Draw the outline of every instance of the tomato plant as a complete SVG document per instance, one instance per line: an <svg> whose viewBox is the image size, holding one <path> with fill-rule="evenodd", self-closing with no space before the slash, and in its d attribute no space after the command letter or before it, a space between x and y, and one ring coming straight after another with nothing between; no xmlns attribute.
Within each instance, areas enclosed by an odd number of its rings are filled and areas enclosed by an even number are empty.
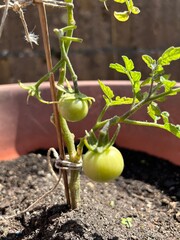
<svg viewBox="0 0 180 240"><path fill-rule="evenodd" d="M34 84L29 86L20 83L21 87L28 91L28 96L36 97L40 101L44 103L53 105L52 123L55 125L57 135L59 154L60 167L63 177L67 202L72 208L78 207L80 188L80 168L82 163L84 172L88 177L95 181L105 182L113 179L117 177L122 173L124 166L123 158L119 150L113 146L120 128L120 123L127 124L154 127L160 128L170 132L180 139L180 126L170 122L170 116L168 112L162 111L158 105L159 102L165 101L167 97L175 95L180 92L180 88L176 88L176 81L171 80L169 74L165 74L165 66L170 65L172 61L180 59L180 47L171 47L164 51L158 59L154 59L148 55L143 55L142 59L150 70L149 77L143 81L140 71L136 71L133 61L126 56L122 56L123 64L115 63L110 63L110 68L115 70L120 73L125 74L130 81L132 88L132 92L130 97L122 96L115 96L114 92L99 79L99 83L104 100L104 106L91 129L85 130L85 134L80 139L77 147L74 140L74 135L70 130L67 122L74 122L79 121L86 117L93 99L81 93L78 86L78 78L72 65L69 55L70 48L72 43L82 43L82 38L74 37L74 33L77 27L74 17L74 9L75 5L73 0L65 0L63 1L51 1L47 4L47 1L33 2L38 7L42 32L48 72ZM58 39L60 54L60 59L53 67L51 54L47 20L45 8L48 4L52 6L65 9L66 13L66 25L59 29L55 27L54 32ZM19 0L16 7L17 2L9 4L9 1L5 1L5 9L2 23L4 23L7 13L7 9L14 7L13 10L17 9L24 26L27 41L31 44L37 43L37 36L33 33L29 33L25 19L21 8L26 7L30 4L28 0L26 5L24 1L22 6ZM123 3L126 9L123 11L114 11L113 16L118 21L124 22L128 20L132 14L140 14L139 8L134 5L134 0L114 0L118 6ZM118 115L106 119L105 115L109 108L116 106L126 105L130 106L127 111ZM48 80L50 81L51 101L47 101L41 98L40 84ZM143 107L147 107L147 113L151 119L150 121L135 120L132 115ZM110 140L109 138L109 131L112 126L118 127ZM108 10L108 0L100 0ZM83 157L83 150L85 146L89 149ZM59 72L58 80L56 82L54 73ZM66 157L64 145L67 147L68 157ZM70 178L67 177L67 170L70 170ZM68 78L72 80L72 85ZM0 36L2 31L0 27Z"/></svg>
<svg viewBox="0 0 180 240"><path fill-rule="evenodd" d="M104 151L99 153L94 151L89 150L84 156L83 159L83 170L86 176L87 176L91 179L98 182L106 182L112 180L116 178L122 173L124 166L124 161L121 152L116 148L112 146L110 147Z"/></svg>

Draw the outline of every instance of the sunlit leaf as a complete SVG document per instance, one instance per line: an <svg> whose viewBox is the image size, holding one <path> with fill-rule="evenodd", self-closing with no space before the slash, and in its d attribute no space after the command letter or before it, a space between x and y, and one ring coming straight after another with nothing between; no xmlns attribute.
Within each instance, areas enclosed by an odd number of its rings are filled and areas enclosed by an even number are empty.
<svg viewBox="0 0 180 240"><path fill-rule="evenodd" d="M114 0L114 2L123 3L127 2L125 1L127 0Z"/></svg>
<svg viewBox="0 0 180 240"><path fill-rule="evenodd" d="M111 63L109 67L112 69L114 69L118 72L127 74L125 73L127 72L125 67L120 64L117 63L113 64L115 63Z"/></svg>
<svg viewBox="0 0 180 240"><path fill-rule="evenodd" d="M174 61L180 59L180 47L175 47L171 46L173 47L168 48L161 56L158 60L158 64L163 65L161 66L168 65L172 62L170 61Z"/></svg>
<svg viewBox="0 0 180 240"><path fill-rule="evenodd" d="M137 71L131 71L130 73L132 78L134 81L135 82L140 81L141 77L141 72Z"/></svg>
<svg viewBox="0 0 180 240"><path fill-rule="evenodd" d="M116 100L111 101L109 105L111 106L115 106L125 104L132 104L133 102L133 98L123 97L122 98L119 96L118 96L114 99Z"/></svg>
<svg viewBox="0 0 180 240"><path fill-rule="evenodd" d="M154 60L151 56L147 55L143 55L142 58L145 63L146 63L149 68L153 70L156 66L156 60Z"/></svg>
<svg viewBox="0 0 180 240"><path fill-rule="evenodd" d="M169 116L170 116L168 112L167 111L163 111L161 114L163 121L165 124L168 123L169 123Z"/></svg>
<svg viewBox="0 0 180 240"><path fill-rule="evenodd" d="M121 224L124 225L129 228L132 227L132 218L130 217L126 217L128 218L121 218Z"/></svg>
<svg viewBox="0 0 180 240"><path fill-rule="evenodd" d="M124 22L128 20L129 18L129 13L130 15L129 11L120 12L114 11L114 17L119 21Z"/></svg>
<svg viewBox="0 0 180 240"><path fill-rule="evenodd" d="M133 6L131 10L133 14L139 14L140 13L140 9L137 7Z"/></svg>
<svg viewBox="0 0 180 240"><path fill-rule="evenodd" d="M101 89L105 95L108 99L112 99L114 96L114 94L111 88L110 87L105 85L102 81L98 80L98 82L100 86Z"/></svg>
<svg viewBox="0 0 180 240"><path fill-rule="evenodd" d="M165 123L164 126L165 129L170 132L177 137L180 138L180 125L176 125L169 123Z"/></svg>
<svg viewBox="0 0 180 240"><path fill-rule="evenodd" d="M134 69L134 65L133 61L126 56L122 56L123 60L125 64L125 66L128 71L130 71Z"/></svg>
<svg viewBox="0 0 180 240"><path fill-rule="evenodd" d="M155 122L157 122L160 118L161 120L161 111L158 106L157 103L153 102L152 103L151 102L147 108L147 111L149 115L154 121Z"/></svg>
<svg viewBox="0 0 180 240"><path fill-rule="evenodd" d="M160 82L162 82L165 89L165 92L169 92L176 84L176 81L167 80L167 79L162 76L160 78ZM172 94L174 95L177 93Z"/></svg>

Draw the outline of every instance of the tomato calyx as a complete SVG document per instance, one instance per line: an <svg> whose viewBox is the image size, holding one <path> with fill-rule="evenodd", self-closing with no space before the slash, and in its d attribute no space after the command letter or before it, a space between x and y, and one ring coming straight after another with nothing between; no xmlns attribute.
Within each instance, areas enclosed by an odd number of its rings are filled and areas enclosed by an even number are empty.
<svg viewBox="0 0 180 240"><path fill-rule="evenodd" d="M120 129L120 124L118 124L119 118L118 116L114 116L114 117L107 121L105 125L103 126L99 132L99 135L97 139L96 135L93 129L91 129L88 133L86 130L86 136L84 140L84 143L88 149L89 150L95 152L101 153L105 151L111 146L114 144L117 137L119 133ZM109 139L109 135L110 127L117 124L117 128L116 129L111 139Z"/></svg>
<svg viewBox="0 0 180 240"><path fill-rule="evenodd" d="M87 96L85 94L78 92L80 93L70 92L66 92L65 94L64 92L59 101L62 101L63 99L70 100L78 100L87 101L89 106L89 107L93 104L91 103L95 101L94 98Z"/></svg>
<svg viewBox="0 0 180 240"><path fill-rule="evenodd" d="M68 100L74 100L78 99L83 101L87 101L89 106L89 108L92 104L92 102L95 102L95 99L92 97L86 95L82 93L78 90L78 92L72 89L72 88L69 83L70 82L66 82L67 84L67 88L63 87L65 86L60 85L56 85L56 88L62 93L60 97L59 102L62 98L66 98Z"/></svg>

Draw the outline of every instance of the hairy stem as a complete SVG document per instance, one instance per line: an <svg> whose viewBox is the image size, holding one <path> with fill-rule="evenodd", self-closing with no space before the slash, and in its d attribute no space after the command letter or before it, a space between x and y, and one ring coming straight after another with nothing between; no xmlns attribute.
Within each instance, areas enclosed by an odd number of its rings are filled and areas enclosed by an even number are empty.
<svg viewBox="0 0 180 240"><path fill-rule="evenodd" d="M71 198L71 208L74 209L78 207L80 198L80 174L79 170L74 170L72 171L71 172L70 181L69 186ZM67 6L67 10L68 20L67 24L70 25L75 25L74 14L73 7L71 6ZM66 41L65 45L66 55L66 56L68 55L68 51L71 43L71 41ZM78 88L77 83L77 79L76 75L74 75L75 77L73 80L72 78L74 85L76 92ZM72 29L68 31L67 32L66 36L68 37L72 37L73 35L73 29ZM73 5L73 0L65 0L66 3L72 3ZM69 64L69 68L70 67L72 67L67 60L66 58L66 64ZM72 69L70 68L70 72ZM71 74L73 73L74 74L72 71Z"/></svg>
<svg viewBox="0 0 180 240"><path fill-rule="evenodd" d="M71 172L71 176L69 185L71 196L71 208L74 209L79 207L80 201L80 174L79 170L72 170Z"/></svg>

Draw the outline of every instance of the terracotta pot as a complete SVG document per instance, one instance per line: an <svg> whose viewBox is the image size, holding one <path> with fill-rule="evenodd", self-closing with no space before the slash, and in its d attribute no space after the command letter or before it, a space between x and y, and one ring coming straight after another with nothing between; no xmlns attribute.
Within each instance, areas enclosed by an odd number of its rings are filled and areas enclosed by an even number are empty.
<svg viewBox="0 0 180 240"><path fill-rule="evenodd" d="M27 96L27 92L23 90L16 84L9 85L1 85L0 88L0 160L14 159L21 155L40 149L47 149L50 147L57 147L56 135L55 130L49 119L52 112L52 106L39 103L35 98L30 98L29 103L26 102ZM117 139L116 144L120 147L122 147L145 152L170 161L175 164L180 165L180 140L171 134L163 130L149 127L144 127L122 124L120 133ZM101 110L104 103L101 93L101 91L96 81L82 81L79 83L81 91L92 97L96 98L96 101L90 110L89 115L86 119L78 123L70 124L70 128L75 134L77 139L84 135L84 131L85 129L89 130L95 121L99 111ZM169 98L165 103L161 104L161 109L169 111L171 114L171 122L176 123L180 123L179 105L180 103L180 94ZM105 81L114 91L116 95L125 96L131 95L131 87L129 81ZM114 107L107 113L107 117L113 116L115 114L117 115L125 109L124 107ZM47 83L42 86L42 97L49 100L49 84ZM140 111L135 115L136 119L146 120L148 117L145 109ZM178 85L180 87L179 82Z"/></svg>

